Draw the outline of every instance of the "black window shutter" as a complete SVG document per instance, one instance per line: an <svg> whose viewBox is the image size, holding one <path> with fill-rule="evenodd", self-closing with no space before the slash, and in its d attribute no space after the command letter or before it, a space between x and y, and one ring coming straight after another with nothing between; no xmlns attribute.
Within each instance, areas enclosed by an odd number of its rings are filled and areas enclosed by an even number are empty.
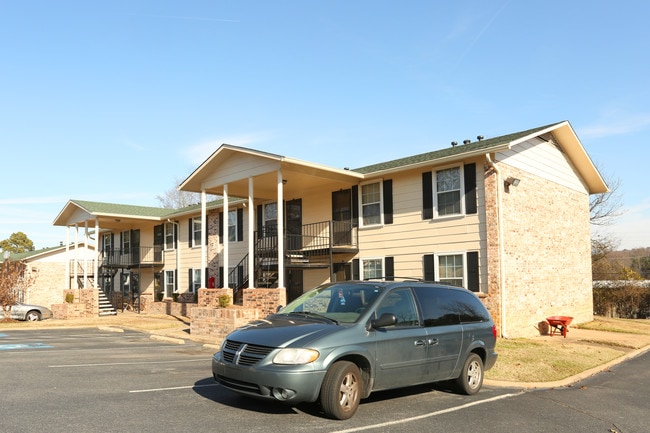
<svg viewBox="0 0 650 433"><path fill-rule="evenodd" d="M464 164L464 176L465 198L465 210L466 214L477 214L477 203L476 180L476 166L475 162L470 164Z"/></svg>
<svg viewBox="0 0 650 433"><path fill-rule="evenodd" d="M189 272L188 283L188 287L189 291L193 291L193 269L191 268L187 271Z"/></svg>
<svg viewBox="0 0 650 433"><path fill-rule="evenodd" d="M424 220L433 218L433 183L432 172L422 172L422 191L423 195L422 200L423 209L422 218Z"/></svg>
<svg viewBox="0 0 650 433"><path fill-rule="evenodd" d="M257 230L258 234L257 235L258 239L260 239L264 237L263 230L263 206L258 204L257 209L257 218L256 222L257 226Z"/></svg>
<svg viewBox="0 0 650 433"><path fill-rule="evenodd" d="M174 246L176 249L179 248L179 243L178 228L178 224L173 224L174 241L175 245Z"/></svg>
<svg viewBox="0 0 650 433"><path fill-rule="evenodd" d="M359 280L360 278L360 263L359 259L353 259L352 264L352 279L355 280Z"/></svg>
<svg viewBox="0 0 650 433"><path fill-rule="evenodd" d="M179 285L178 284L178 271L176 268L174 271L174 292L177 292L178 290Z"/></svg>
<svg viewBox="0 0 650 433"><path fill-rule="evenodd" d="M384 211L384 224L393 224L393 195L392 180L385 180L383 183L383 189Z"/></svg>
<svg viewBox="0 0 650 433"><path fill-rule="evenodd" d="M193 218L189 218L188 222L189 227L188 244L188 245L190 248L194 246L193 243L194 236L193 231Z"/></svg>
<svg viewBox="0 0 650 433"><path fill-rule="evenodd" d="M218 224L219 230L219 243L222 244L223 244L223 234L224 236L223 227L223 222L224 214L223 212L219 212L219 220Z"/></svg>
<svg viewBox="0 0 650 433"><path fill-rule="evenodd" d="M218 287L220 288L224 288L224 270L223 266L220 266L219 269L219 283Z"/></svg>
<svg viewBox="0 0 650 433"><path fill-rule="evenodd" d="M238 285L241 287L243 287L244 281L244 267L243 265L239 265L237 268Z"/></svg>
<svg viewBox="0 0 650 433"><path fill-rule="evenodd" d="M243 210L244 209L241 208L237 209L237 241L243 241Z"/></svg>
<svg viewBox="0 0 650 433"><path fill-rule="evenodd" d="M423 255L423 261L424 279L427 281L435 281L434 254Z"/></svg>
<svg viewBox="0 0 650 433"><path fill-rule="evenodd" d="M467 252L467 276L468 274L467 289L473 292L479 292L479 267L478 252Z"/></svg>
<svg viewBox="0 0 650 433"><path fill-rule="evenodd" d="M394 281L394 257L386 257L384 258L385 270L385 275L384 275L387 281Z"/></svg>
<svg viewBox="0 0 650 433"><path fill-rule="evenodd" d="M351 198L352 202L352 219L354 224L358 224L359 213L358 192L358 186L354 185L356 186L352 186L351 190L352 196Z"/></svg>
<svg viewBox="0 0 650 433"><path fill-rule="evenodd" d="M201 286L205 287L208 287L209 277L209 268L206 267L205 270L204 284Z"/></svg>

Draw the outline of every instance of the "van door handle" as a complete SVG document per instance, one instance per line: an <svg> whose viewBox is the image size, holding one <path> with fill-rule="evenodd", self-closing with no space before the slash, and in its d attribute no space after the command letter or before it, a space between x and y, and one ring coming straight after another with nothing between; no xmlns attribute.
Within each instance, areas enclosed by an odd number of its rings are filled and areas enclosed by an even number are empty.
<svg viewBox="0 0 650 433"><path fill-rule="evenodd" d="M437 340L439 339L430 338L432 339L428 339L428 345L437 345L439 341Z"/></svg>
<svg viewBox="0 0 650 433"><path fill-rule="evenodd" d="M415 346L418 347L424 347L426 346L426 342L423 340L416 340L414 343Z"/></svg>

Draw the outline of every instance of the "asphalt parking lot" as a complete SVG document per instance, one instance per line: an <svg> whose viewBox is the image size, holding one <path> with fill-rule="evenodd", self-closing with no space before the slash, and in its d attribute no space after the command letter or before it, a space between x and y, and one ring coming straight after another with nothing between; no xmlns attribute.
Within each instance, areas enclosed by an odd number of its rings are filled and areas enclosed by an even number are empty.
<svg viewBox="0 0 650 433"><path fill-rule="evenodd" d="M253 400L237 396L217 385L211 377L210 363L213 350L191 342L181 345L168 341L152 339L150 335L133 331L113 332L96 328L73 329L0 330L0 379L4 392L1 409L2 431L13 432L159 432L269 431L269 425L282 432L331 431L365 426L369 423L394 421L396 415L408 416L421 410L416 402L436 394L427 410L446 409L451 406L508 394L506 389L483 389L476 398L456 395L432 388L417 388L389 393L378 393L362 404L356 417L345 423L324 418L316 405L303 405L297 408Z"/></svg>
<svg viewBox="0 0 650 433"><path fill-rule="evenodd" d="M356 415L348 421L336 421L325 418L316 404L294 407L257 401L238 396L217 385L211 377L210 363L213 349L191 341L180 344L172 339L157 339L149 334L136 331L101 328L0 330L0 380L3 392L0 408L0 432L32 432L39 431L72 433L115 432L269 432L395 432L430 431L463 432L474 430L489 433L507 431L545 432L571 430L575 433L599 431L624 432L642 432L647 424L646 391L650 374L643 366L648 362L648 353L633 359L610 371L569 387L532 391L503 387L485 386L475 397L453 394L442 385L429 385L373 394L369 399L363 401ZM617 430L617 424L628 429Z"/></svg>

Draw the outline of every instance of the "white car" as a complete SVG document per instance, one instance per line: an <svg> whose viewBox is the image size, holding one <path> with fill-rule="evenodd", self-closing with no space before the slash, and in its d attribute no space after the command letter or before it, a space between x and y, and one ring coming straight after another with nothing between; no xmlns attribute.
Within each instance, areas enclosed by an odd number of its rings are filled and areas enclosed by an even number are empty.
<svg viewBox="0 0 650 433"><path fill-rule="evenodd" d="M52 311L48 308L41 306L16 302L11 308L10 313L10 318L15 320L38 321L54 317L53 316ZM0 307L0 319L4 319L4 310Z"/></svg>

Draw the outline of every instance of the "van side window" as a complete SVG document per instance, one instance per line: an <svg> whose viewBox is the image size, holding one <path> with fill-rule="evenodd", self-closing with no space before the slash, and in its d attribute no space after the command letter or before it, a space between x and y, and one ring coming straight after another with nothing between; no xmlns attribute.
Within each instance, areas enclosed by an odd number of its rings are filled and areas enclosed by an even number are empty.
<svg viewBox="0 0 650 433"><path fill-rule="evenodd" d="M390 292L387 297L383 299L377 310L377 317L379 317L385 313L390 313L395 315L397 319L396 327L419 326L420 323L413 295L410 289L405 288L403 289L397 289Z"/></svg>
<svg viewBox="0 0 650 433"><path fill-rule="evenodd" d="M425 327L456 325L460 323L460 317L458 311L458 306L454 306L453 291L439 288L427 287L413 287L421 307Z"/></svg>

